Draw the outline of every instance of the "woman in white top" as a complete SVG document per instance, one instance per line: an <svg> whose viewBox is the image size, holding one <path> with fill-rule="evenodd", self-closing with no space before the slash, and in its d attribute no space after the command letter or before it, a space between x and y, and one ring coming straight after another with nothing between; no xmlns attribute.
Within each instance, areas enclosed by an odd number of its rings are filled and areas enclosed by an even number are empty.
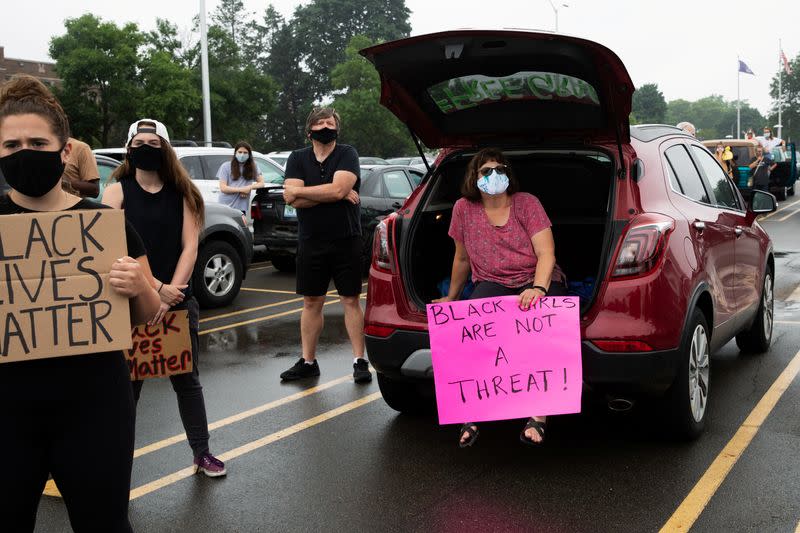
<svg viewBox="0 0 800 533"><path fill-rule="evenodd" d="M219 203L238 209L245 215L249 207L250 194L252 190L263 186L264 180L252 156L252 148L247 142L241 141L236 144L232 159L223 163L216 174L220 182L220 188Z"/></svg>

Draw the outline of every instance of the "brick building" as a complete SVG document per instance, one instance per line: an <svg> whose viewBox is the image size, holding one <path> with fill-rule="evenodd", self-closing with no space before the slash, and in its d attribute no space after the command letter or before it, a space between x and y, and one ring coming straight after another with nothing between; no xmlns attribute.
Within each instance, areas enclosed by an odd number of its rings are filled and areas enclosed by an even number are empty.
<svg viewBox="0 0 800 533"><path fill-rule="evenodd" d="M33 61L6 57L4 51L4 47L0 45L0 85L4 84L14 76L20 74L27 74L38 78L47 86L52 87L60 85L61 81L58 76L55 70L55 63Z"/></svg>

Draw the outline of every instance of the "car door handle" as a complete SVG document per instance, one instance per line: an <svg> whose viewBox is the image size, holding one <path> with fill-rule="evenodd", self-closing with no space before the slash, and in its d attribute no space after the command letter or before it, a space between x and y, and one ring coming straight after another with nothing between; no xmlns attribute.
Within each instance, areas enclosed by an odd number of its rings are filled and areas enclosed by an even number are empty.
<svg viewBox="0 0 800 533"><path fill-rule="evenodd" d="M701 221L695 221L693 224L696 229L701 232L705 229L706 225L705 222Z"/></svg>
<svg viewBox="0 0 800 533"><path fill-rule="evenodd" d="M218 188L214 188L210 191L213 193L219 193L220 191L220 189Z"/></svg>
<svg viewBox="0 0 800 533"><path fill-rule="evenodd" d="M734 229L735 235L738 237L742 235L743 231L742 227L740 226L736 226Z"/></svg>
<svg viewBox="0 0 800 533"><path fill-rule="evenodd" d="M399 202L395 202L390 205L395 209L400 209L402 206L403 205Z"/></svg>

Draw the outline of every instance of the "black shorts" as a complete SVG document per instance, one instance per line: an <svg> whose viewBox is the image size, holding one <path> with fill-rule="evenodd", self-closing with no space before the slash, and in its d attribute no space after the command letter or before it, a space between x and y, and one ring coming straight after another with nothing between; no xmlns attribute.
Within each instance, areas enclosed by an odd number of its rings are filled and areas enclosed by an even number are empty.
<svg viewBox="0 0 800 533"><path fill-rule="evenodd" d="M297 261L296 292L301 295L308 296L324 296L327 292L331 278L340 296L360 296L362 286L361 267L362 241L360 237L350 237L343 239L328 241L312 239L302 239L298 242Z"/></svg>

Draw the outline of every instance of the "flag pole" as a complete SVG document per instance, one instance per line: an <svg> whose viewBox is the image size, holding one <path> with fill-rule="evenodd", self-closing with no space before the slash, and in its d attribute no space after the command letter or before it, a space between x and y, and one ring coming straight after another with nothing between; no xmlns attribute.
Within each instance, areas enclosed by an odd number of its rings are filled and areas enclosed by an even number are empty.
<svg viewBox="0 0 800 533"><path fill-rule="evenodd" d="M779 83L778 106L778 113L777 136L778 138L782 138L782 72L784 67L782 59L783 56L781 39L779 39Z"/></svg>
<svg viewBox="0 0 800 533"><path fill-rule="evenodd" d="M737 56L737 128L736 139L739 139L741 134L740 113L740 75L741 73L739 56Z"/></svg>

